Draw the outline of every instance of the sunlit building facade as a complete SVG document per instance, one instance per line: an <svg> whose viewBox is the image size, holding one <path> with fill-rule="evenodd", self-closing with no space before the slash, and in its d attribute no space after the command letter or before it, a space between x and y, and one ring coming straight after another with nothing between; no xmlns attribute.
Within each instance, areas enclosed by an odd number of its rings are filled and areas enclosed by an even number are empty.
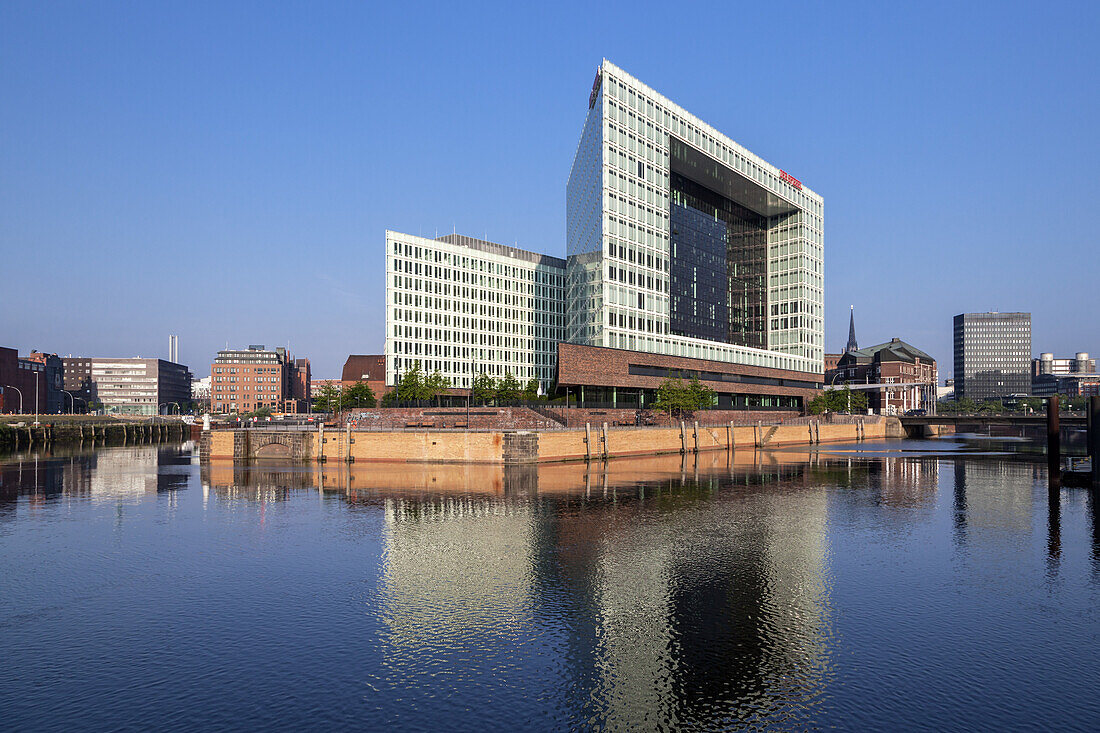
<svg viewBox="0 0 1100 733"><path fill-rule="evenodd" d="M823 200L792 176L763 160L606 60L598 70L589 99L589 108L567 186L567 341L577 343L820 374L823 353Z"/></svg>
<svg viewBox="0 0 1100 733"><path fill-rule="evenodd" d="M541 390L572 391L581 403L643 408L650 404L664 379L697 377L716 392L718 408L800 410L822 385L823 343L823 200L794 177L765 161L605 60L597 72L567 185L566 256L564 260L455 234L433 239L386 232L386 385L391 385L418 362L424 372L438 371L457 389L468 389L477 374L539 381Z"/></svg>
<svg viewBox="0 0 1100 733"><path fill-rule="evenodd" d="M386 385L392 385L418 363L424 373L440 372L454 388L469 389L478 373L498 379L509 373L522 383L537 379L544 394L555 378L557 344L562 340L563 324L565 263L562 259L456 234L433 239L386 231Z"/></svg>

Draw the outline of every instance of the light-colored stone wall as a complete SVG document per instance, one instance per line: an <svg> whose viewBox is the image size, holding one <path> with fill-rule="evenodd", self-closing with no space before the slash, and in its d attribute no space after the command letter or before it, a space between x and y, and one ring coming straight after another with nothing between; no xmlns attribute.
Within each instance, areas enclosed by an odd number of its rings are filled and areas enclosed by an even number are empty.
<svg viewBox="0 0 1100 733"><path fill-rule="evenodd" d="M360 462L484 463L493 464L532 461L537 454L537 462L557 462L619 456L643 456L728 450L731 434L735 452L758 447L766 448L904 437L899 420L893 418L863 425L818 423L789 425L731 426L705 427L686 422L669 428L606 428L606 445L603 425L592 425L589 433L582 429L511 434L507 439L504 432L348 432L344 429L310 433L312 444L310 454L315 461L323 457L324 462ZM256 458L254 447L265 443L260 431L253 431L246 442L234 431L214 431L210 438L210 459L234 458L234 442L238 458ZM505 444L514 445L517 438L524 438L523 456L513 449L505 450ZM243 444L248 455L240 455Z"/></svg>
<svg viewBox="0 0 1100 733"><path fill-rule="evenodd" d="M352 432L350 450L353 461L376 462L406 461L431 462L503 463L502 451L503 433L494 432ZM313 457L323 456L326 461L345 461L349 453L346 431L326 430L324 434L325 444L319 445L320 433L314 433Z"/></svg>

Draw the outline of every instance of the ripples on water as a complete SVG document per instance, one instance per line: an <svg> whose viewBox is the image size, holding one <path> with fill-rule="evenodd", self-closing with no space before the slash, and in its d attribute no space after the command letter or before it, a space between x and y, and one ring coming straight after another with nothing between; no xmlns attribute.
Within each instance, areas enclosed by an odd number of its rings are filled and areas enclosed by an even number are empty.
<svg viewBox="0 0 1100 733"><path fill-rule="evenodd" d="M1042 466L997 455L953 455L938 444L895 443L803 452L716 454L521 468L442 466L198 466L182 448L128 447L81 454L10 458L0 469L0 720L5 730L194 728L627 729L937 729L1042 728L1094 730L1100 727L1100 518L1088 491L1066 488L1049 503Z"/></svg>

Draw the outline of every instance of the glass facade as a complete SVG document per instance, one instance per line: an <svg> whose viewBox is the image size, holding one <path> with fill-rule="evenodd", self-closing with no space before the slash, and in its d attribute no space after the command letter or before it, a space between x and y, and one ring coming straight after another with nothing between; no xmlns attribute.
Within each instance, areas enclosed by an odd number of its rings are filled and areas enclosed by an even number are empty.
<svg viewBox="0 0 1100 733"><path fill-rule="evenodd" d="M418 361L426 371L438 370L457 387L467 387L478 372L537 380L547 389L555 382L556 344L563 342L821 375L823 366L823 200L798 180L766 162L605 60L597 71L566 189L566 260L454 235L431 240L387 231L387 384Z"/></svg>
<svg viewBox="0 0 1100 733"><path fill-rule="evenodd" d="M709 125L605 60L598 70L567 187L567 340L575 343L781 369L821 373L823 362L823 200L798 180L760 159ZM692 190L685 179L703 190Z"/></svg>
<svg viewBox="0 0 1100 733"><path fill-rule="evenodd" d="M670 175L670 331L674 334L763 349L767 347L767 218L674 172Z"/></svg>

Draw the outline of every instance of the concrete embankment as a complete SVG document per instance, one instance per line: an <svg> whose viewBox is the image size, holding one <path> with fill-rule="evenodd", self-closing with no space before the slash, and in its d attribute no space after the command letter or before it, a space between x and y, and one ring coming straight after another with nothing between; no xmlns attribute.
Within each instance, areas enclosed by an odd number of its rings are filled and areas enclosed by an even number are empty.
<svg viewBox="0 0 1100 733"><path fill-rule="evenodd" d="M602 425L581 429L538 431L492 431L482 432L446 431L357 432L349 430L327 429L312 431L265 430L261 429L212 431L203 434L200 440L200 456L205 460L227 460L243 461L272 458L303 462L404 462L512 464L601 459L611 457L740 450L905 437L904 429L896 418L870 418L840 425L813 421L806 424L704 427L685 422L670 428L613 428Z"/></svg>
<svg viewBox="0 0 1100 733"><path fill-rule="evenodd" d="M82 443L121 445L188 439L190 427L179 421L135 421L75 419L62 418L54 420L40 418L39 425L35 426L30 420L0 422L0 450L19 450L41 445L78 445Z"/></svg>

